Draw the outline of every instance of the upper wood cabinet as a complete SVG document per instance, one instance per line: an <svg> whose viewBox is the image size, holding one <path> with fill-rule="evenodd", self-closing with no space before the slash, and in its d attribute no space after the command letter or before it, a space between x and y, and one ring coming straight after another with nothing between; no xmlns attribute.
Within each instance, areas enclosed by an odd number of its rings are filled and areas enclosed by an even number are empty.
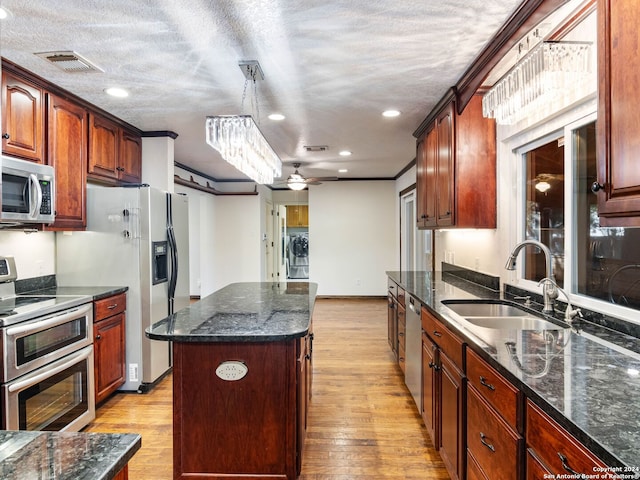
<svg viewBox="0 0 640 480"><path fill-rule="evenodd" d="M292 206L287 206L287 219L286 221L287 227L307 227L309 223L308 216L308 205L294 205Z"/></svg>
<svg viewBox="0 0 640 480"><path fill-rule="evenodd" d="M640 95L640 77L636 74L640 69L640 59L638 43L637 26L640 22L640 3L632 0L598 0L598 76L599 80L598 93L599 97L597 129L598 182L600 186L596 187L598 198L598 209L601 226L640 226L640 169L637 164L640 153L640 109L636 108Z"/></svg>
<svg viewBox="0 0 640 480"><path fill-rule="evenodd" d="M456 114L453 101L448 102L435 117L433 121L419 138L417 144L417 224L419 228L459 227L464 228L496 228L496 139L495 122L482 116L481 96L474 96L461 115Z"/></svg>
<svg viewBox="0 0 640 480"><path fill-rule="evenodd" d="M2 75L2 152L7 155L19 157L40 163L44 163L44 151L45 138L44 124L45 112L44 93L43 89L8 72L3 70Z"/></svg>
<svg viewBox="0 0 640 480"><path fill-rule="evenodd" d="M88 172L91 179L114 184L119 182L132 183L139 183L141 179L141 138L127 131L111 120L93 113L90 115L89 134L89 149Z"/></svg>
<svg viewBox="0 0 640 480"><path fill-rule="evenodd" d="M87 158L87 129L88 113L84 108L74 103L49 93L47 110L48 118L48 150L47 163L55 168L56 187L55 222L50 228L57 229L84 229L86 225L86 180Z"/></svg>

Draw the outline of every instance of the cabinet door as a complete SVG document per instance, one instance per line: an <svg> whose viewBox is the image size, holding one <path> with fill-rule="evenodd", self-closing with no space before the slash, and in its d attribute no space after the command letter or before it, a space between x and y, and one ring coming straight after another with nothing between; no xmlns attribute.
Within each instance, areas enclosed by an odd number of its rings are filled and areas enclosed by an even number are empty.
<svg viewBox="0 0 640 480"><path fill-rule="evenodd" d="M435 448L439 443L437 436L437 410L439 391L437 382L438 378L437 371L439 368L437 364L437 347L429 338L423 331L422 336L422 418Z"/></svg>
<svg viewBox="0 0 640 480"><path fill-rule="evenodd" d="M450 226L455 224L454 213L454 136L454 106L452 102L436 119L437 139L437 169L436 180L437 184L436 188L437 192L437 226Z"/></svg>
<svg viewBox="0 0 640 480"><path fill-rule="evenodd" d="M439 451L452 480L463 478L464 464L464 434L463 430L464 424L463 414L464 399L463 376L442 351L439 353L440 365L440 440Z"/></svg>
<svg viewBox="0 0 640 480"><path fill-rule="evenodd" d="M117 168L119 181L130 183L140 183L141 179L141 170L142 158L141 160L142 141L141 137L121 129L118 163Z"/></svg>
<svg viewBox="0 0 640 480"><path fill-rule="evenodd" d="M125 313L120 313L94 324L94 354L95 398L96 403L101 402L125 382Z"/></svg>
<svg viewBox="0 0 640 480"><path fill-rule="evenodd" d="M437 130L434 126L427 134L425 148L426 175L425 188L425 203L424 212L425 210L424 226L429 227L433 227L437 226L437 177L438 147L438 135Z"/></svg>
<svg viewBox="0 0 640 480"><path fill-rule="evenodd" d="M637 26L640 22L640 2L629 1L598 0L598 33L599 103L597 125L598 182L605 187L598 193L598 209L602 226L640 226L640 169L637 164L640 153L640 109L636 108L640 94L640 78L637 74L640 69L640 57L638 53L638 43Z"/></svg>
<svg viewBox="0 0 640 480"><path fill-rule="evenodd" d="M526 480L547 480L555 477L543 464L531 450L529 450L527 455L526 474Z"/></svg>
<svg viewBox="0 0 640 480"><path fill-rule="evenodd" d="M398 337L397 305L396 300L390 295L388 295L388 342L391 348L393 354L397 361Z"/></svg>
<svg viewBox="0 0 640 480"><path fill-rule="evenodd" d="M416 188L417 192L416 209L416 220L418 229L426 227L425 221L427 217L426 209L427 205L426 184L427 167L426 162L426 134L417 141L416 152Z"/></svg>
<svg viewBox="0 0 640 480"><path fill-rule="evenodd" d="M113 122L103 117L90 113L89 144L88 173L108 179L117 180L118 176L117 166L119 150L119 127Z"/></svg>
<svg viewBox="0 0 640 480"><path fill-rule="evenodd" d="M2 153L14 156L44 164L44 145L45 141L44 134L44 91L40 88L16 77L8 72L2 71Z"/></svg>
<svg viewBox="0 0 640 480"><path fill-rule="evenodd" d="M71 102L50 94L48 100L48 158L47 163L55 168L56 185L55 222L52 227L62 229L84 229L86 225L86 180L87 158L87 113L85 109Z"/></svg>
<svg viewBox="0 0 640 480"><path fill-rule="evenodd" d="M298 344L298 364L297 389L297 433L296 446L297 450L296 463L297 474L299 475L301 471L303 451L306 434L306 428L308 401L308 394L307 389L308 385L307 378L308 373L307 366L308 344L309 336L299 339Z"/></svg>

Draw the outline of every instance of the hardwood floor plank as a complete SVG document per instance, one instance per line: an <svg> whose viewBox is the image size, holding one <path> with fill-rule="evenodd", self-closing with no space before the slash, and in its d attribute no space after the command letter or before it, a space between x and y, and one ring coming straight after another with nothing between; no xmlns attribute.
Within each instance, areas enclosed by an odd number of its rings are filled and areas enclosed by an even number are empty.
<svg viewBox="0 0 640 480"><path fill-rule="evenodd" d="M394 361L387 343L387 302L383 299L318 299L314 311L313 376L312 398L309 411L309 422L300 480L443 480L449 478L439 455L433 448L411 396L404 384L402 373ZM96 420L86 428L86 432L135 432L142 435L142 447L129 464L129 479L134 480L168 480L172 478L172 387L170 375L147 395L116 393L99 408Z"/></svg>

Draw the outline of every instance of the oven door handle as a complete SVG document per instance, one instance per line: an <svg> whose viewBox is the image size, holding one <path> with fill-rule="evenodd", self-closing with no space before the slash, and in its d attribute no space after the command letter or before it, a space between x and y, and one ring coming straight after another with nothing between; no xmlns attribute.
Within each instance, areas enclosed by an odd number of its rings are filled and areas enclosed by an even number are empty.
<svg viewBox="0 0 640 480"><path fill-rule="evenodd" d="M8 391L11 393L25 389L37 384L44 380L53 376L71 367L80 361L88 358L93 353L93 346L89 346L79 351L73 353L64 358L65 362L52 368L48 368L42 373L30 377L18 382L13 383L8 385Z"/></svg>
<svg viewBox="0 0 640 480"><path fill-rule="evenodd" d="M90 312L93 304L89 303L85 306L63 314L54 316L45 320L39 321L33 321L21 324L14 327L7 328L5 332L7 337L19 336L26 333L35 333L67 322L74 319L83 317Z"/></svg>

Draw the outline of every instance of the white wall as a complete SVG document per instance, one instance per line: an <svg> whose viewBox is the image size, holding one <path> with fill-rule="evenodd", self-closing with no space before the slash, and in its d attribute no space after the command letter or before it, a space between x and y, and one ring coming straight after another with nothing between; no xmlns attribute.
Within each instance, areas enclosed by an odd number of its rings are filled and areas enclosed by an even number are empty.
<svg viewBox="0 0 640 480"><path fill-rule="evenodd" d="M51 232L43 232L25 233L22 231L0 231L0 255L5 256L12 256L15 258L18 280L42 276L55 274L55 233Z"/></svg>
<svg viewBox="0 0 640 480"><path fill-rule="evenodd" d="M395 239L397 232L394 227L396 214L395 203L395 181L339 181L309 187L309 247L310 281L318 283L318 295L386 295L387 287L385 270L397 270L397 253Z"/></svg>

